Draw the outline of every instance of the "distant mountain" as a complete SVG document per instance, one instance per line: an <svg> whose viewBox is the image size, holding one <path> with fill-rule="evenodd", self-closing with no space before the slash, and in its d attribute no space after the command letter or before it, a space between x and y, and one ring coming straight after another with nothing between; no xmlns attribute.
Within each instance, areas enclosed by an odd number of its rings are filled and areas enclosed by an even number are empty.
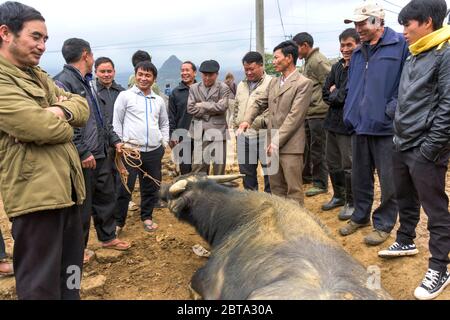
<svg viewBox="0 0 450 320"><path fill-rule="evenodd" d="M174 55L172 55L166 60L158 71L158 76L157 83L163 93L168 83L171 89L175 88L179 83L181 81L180 76L180 72L181 66L183 62Z"/></svg>

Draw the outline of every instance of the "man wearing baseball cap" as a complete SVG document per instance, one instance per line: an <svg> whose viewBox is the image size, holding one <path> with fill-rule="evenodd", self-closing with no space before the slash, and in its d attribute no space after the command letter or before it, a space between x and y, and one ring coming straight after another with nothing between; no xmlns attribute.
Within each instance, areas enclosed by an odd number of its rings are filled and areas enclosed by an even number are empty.
<svg viewBox="0 0 450 320"><path fill-rule="evenodd" d="M408 46L403 36L384 25L385 11L379 4L372 2L365 2L354 10L354 14L346 19L345 23L354 23L356 30L360 36L362 45L354 51L350 64L348 86L348 94L344 110L344 122L353 134L352 138L353 156L352 180L355 212L347 225L339 230L342 236L347 236L366 226L370 226L374 192L374 172L377 171L381 187L381 204L373 213L372 221L374 230L364 239L366 244L374 246L379 245L388 239L398 217L398 210L393 179L393 164L392 160L393 146L393 121L398 101L398 91L400 78L404 63L408 55Z"/></svg>
<svg viewBox="0 0 450 320"><path fill-rule="evenodd" d="M210 163L213 162L213 171L214 175L221 175L225 174L227 129L226 114L228 107L228 101L230 93L230 89L225 83L218 81L220 66L218 62L214 60L203 61L199 69L202 75L202 82L193 84L190 89L187 108L189 114L193 117L189 132L190 136L194 141L194 147L192 168L192 172L197 173L203 172L209 175L210 167Z"/></svg>

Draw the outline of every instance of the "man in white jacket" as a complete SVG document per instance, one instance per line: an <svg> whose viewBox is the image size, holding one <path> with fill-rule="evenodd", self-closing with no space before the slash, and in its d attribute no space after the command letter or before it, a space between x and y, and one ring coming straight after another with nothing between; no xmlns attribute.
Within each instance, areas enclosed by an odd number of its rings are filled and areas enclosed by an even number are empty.
<svg viewBox="0 0 450 320"><path fill-rule="evenodd" d="M116 101L114 108L113 124L115 131L125 144L138 148L141 153L142 164L141 169L158 181L162 180L161 167L161 161L164 155L165 149L169 142L169 122L166 107L162 98L154 93L151 88L157 77L157 68L150 62L146 61L138 64L135 69L136 79L136 85L120 94ZM129 172L128 183L128 188L133 191L137 176L139 175L141 198L141 219L147 232L155 231L158 227L153 221L153 210L158 201L159 186L151 179L144 177L143 173L135 168L127 167ZM119 232L125 225L131 195L121 184L118 197L118 209L119 213L116 218Z"/></svg>

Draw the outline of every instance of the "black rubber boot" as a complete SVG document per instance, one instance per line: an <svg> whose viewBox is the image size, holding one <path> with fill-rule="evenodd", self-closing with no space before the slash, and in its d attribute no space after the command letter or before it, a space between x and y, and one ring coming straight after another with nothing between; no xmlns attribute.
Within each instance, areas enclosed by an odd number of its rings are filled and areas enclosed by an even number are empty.
<svg viewBox="0 0 450 320"><path fill-rule="evenodd" d="M345 172L345 190L346 202L344 207L341 211L339 215L339 220L344 221L350 220L354 212L354 206L352 190L351 177L351 172Z"/></svg>
<svg viewBox="0 0 450 320"><path fill-rule="evenodd" d="M339 207L341 207L345 205L345 176L344 171L339 171L335 172L330 172L330 176L333 188L334 193L333 197L328 203L323 205L322 208L323 211L329 211Z"/></svg>

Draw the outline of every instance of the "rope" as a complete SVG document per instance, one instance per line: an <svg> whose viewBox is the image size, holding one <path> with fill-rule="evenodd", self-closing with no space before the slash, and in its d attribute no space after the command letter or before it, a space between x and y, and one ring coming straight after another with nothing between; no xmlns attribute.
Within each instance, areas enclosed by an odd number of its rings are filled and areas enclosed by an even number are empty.
<svg viewBox="0 0 450 320"><path fill-rule="evenodd" d="M136 169L142 172L144 178L148 178L151 180L160 188L162 182L154 178L148 173L141 169L143 163L142 162L140 150L137 148L132 147L128 145L124 145L122 148L122 154L116 153L115 159L115 163L120 175L121 181L126 190L131 194L131 192L128 186L128 179L129 173L125 165L125 164L132 168Z"/></svg>

